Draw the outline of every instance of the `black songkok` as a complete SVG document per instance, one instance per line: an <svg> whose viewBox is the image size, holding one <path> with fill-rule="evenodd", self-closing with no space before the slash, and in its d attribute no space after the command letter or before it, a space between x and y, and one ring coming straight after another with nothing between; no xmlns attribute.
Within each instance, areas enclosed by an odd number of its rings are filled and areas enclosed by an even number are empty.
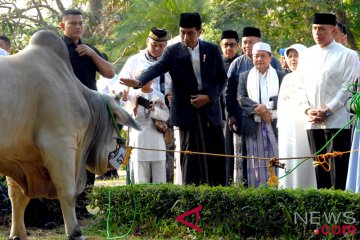
<svg viewBox="0 0 360 240"><path fill-rule="evenodd" d="M168 39L168 32L164 29L162 29L154 27L150 30L149 35L149 37L156 41L162 42L163 41L167 41Z"/></svg>
<svg viewBox="0 0 360 240"><path fill-rule="evenodd" d="M313 24L326 24L335 26L337 21L336 20L336 16L334 14L328 13L315 13L314 16Z"/></svg>
<svg viewBox="0 0 360 240"><path fill-rule="evenodd" d="M232 38L237 40L238 42L239 38L237 32L232 30L226 30L222 32L221 40L224 39L230 39Z"/></svg>
<svg viewBox="0 0 360 240"><path fill-rule="evenodd" d="M345 25L341 24L343 23L337 22L336 24L338 28L342 31L342 33L346 35L347 33Z"/></svg>
<svg viewBox="0 0 360 240"><path fill-rule="evenodd" d="M260 29L253 27L244 27L243 30L243 37L248 37L252 36L261 38L261 34Z"/></svg>
<svg viewBox="0 0 360 240"><path fill-rule="evenodd" d="M195 27L197 28L201 27L202 21L201 23L201 18L199 14L200 13L181 13L180 15L180 19L179 26L183 28L191 28Z"/></svg>

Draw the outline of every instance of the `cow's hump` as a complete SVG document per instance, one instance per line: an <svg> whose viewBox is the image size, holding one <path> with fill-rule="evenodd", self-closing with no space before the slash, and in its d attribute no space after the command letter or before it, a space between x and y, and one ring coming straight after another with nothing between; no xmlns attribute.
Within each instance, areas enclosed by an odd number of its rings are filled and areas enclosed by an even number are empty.
<svg viewBox="0 0 360 240"><path fill-rule="evenodd" d="M30 48L32 45L36 45L39 47L46 49L46 47L49 52L53 52L60 56L61 56L62 59L68 59L69 57L68 53L67 48L64 42L59 36L54 33L50 31L44 30L42 30L37 32L31 37L29 44Z"/></svg>

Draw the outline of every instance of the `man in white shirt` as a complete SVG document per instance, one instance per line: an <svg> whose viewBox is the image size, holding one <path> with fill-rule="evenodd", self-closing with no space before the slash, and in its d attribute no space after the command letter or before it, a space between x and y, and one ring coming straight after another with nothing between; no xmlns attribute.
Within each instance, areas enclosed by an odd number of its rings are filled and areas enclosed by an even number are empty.
<svg viewBox="0 0 360 240"><path fill-rule="evenodd" d="M158 61L162 55L167 44L168 36L168 32L164 29L157 28L153 27L150 31L148 36L146 40L146 49L130 57L126 62L119 74L119 78L134 78L136 77L149 67L154 65ZM151 86L152 89L160 92L165 95L165 101L168 107L170 107L168 99L170 98L171 94L171 78L168 72L155 78ZM168 183L173 183L174 179L174 152L166 152L166 178ZM175 142L173 128L169 127L165 135L168 136L165 138L166 142L166 146L167 150L175 150ZM120 92L125 87L117 82L113 87L115 92L116 93Z"/></svg>
<svg viewBox="0 0 360 240"><path fill-rule="evenodd" d="M347 90L348 85L353 82L359 71L359 61L355 52L334 41L333 35L335 30L336 22L336 16L329 13L315 13L312 28L312 34L316 44L304 52L304 56L300 60L298 68L300 75L300 79L303 89L303 95L302 104L304 112L309 120L305 123L307 131L310 147L313 154L322 154L335 151L344 152L350 150L351 135L349 125L337 135L328 146L322 149L325 144L350 120L350 114L345 106L350 94ZM345 154L328 160L330 166L316 166L316 175L318 188L326 188L335 187L335 189L345 189L346 179L348 167L349 154Z"/></svg>
<svg viewBox="0 0 360 240"><path fill-rule="evenodd" d="M146 40L146 49L142 50L138 53L130 57L126 62L119 74L119 78L134 78L146 69L151 66L155 64L159 59L163 53L166 46L167 46L168 35L167 30L153 27L150 32ZM151 87L155 90L159 91L165 95L169 95L171 88L171 78L168 72L164 74L155 78ZM115 92L118 93L123 86L117 83L114 87Z"/></svg>

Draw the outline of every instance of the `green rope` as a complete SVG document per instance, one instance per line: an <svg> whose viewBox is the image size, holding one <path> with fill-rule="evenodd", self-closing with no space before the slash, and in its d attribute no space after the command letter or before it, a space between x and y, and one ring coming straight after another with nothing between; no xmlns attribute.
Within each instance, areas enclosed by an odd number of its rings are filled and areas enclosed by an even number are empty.
<svg viewBox="0 0 360 240"><path fill-rule="evenodd" d="M108 204L107 216L106 225L107 236L106 238L107 240L124 238L129 235L132 231L135 225L136 216L137 210L136 211L137 207L136 201L134 188L132 183L130 183L131 190L134 203L134 211L133 220L130 228L127 233L121 236L114 237L110 237L110 227L111 207L111 188L110 188L108 196L109 199ZM120 130L115 119L113 111L111 106L106 96L102 95L102 96L106 103L108 109L111 116L114 127L118 137L121 137Z"/></svg>
<svg viewBox="0 0 360 240"><path fill-rule="evenodd" d="M121 137L120 130L118 127L117 123L115 119L113 111L109 102L107 98L105 97L107 96L102 95L102 96L105 101L107 105L107 107L109 111L110 115L112 119L112 122L113 124L118 137Z"/></svg>
<svg viewBox="0 0 360 240"><path fill-rule="evenodd" d="M108 196L109 200L108 203L107 218L106 223L107 235L106 239L108 240L125 238L126 237L131 233L134 228L136 222L135 219L136 221L137 206L136 201L134 188L132 182L130 185L133 199L134 205L133 222L132 220L131 226L127 233L123 235L115 237L110 237L110 226L111 208L111 190L110 188Z"/></svg>
<svg viewBox="0 0 360 240"><path fill-rule="evenodd" d="M356 116L355 116L344 125L346 126L344 126L335 133L334 136L332 136L330 140L326 142L326 143L320 150L316 152L313 156L316 156L326 148L340 132L353 122L356 118ZM285 177L291 173L307 160L311 159L313 158L304 158L300 163L290 170L282 176L278 178L281 179Z"/></svg>
<svg viewBox="0 0 360 240"><path fill-rule="evenodd" d="M347 90L354 95L352 97L350 100L350 104L349 102L350 108L351 109L352 109L357 119L360 119L360 93L356 91L356 88L360 88L360 85L358 84L352 84L348 86ZM356 125L355 128L358 133L360 130Z"/></svg>
<svg viewBox="0 0 360 240"><path fill-rule="evenodd" d="M326 143L320 150L316 152L313 156L317 156L321 152L327 147L340 132L352 123L357 119L360 119L360 93L354 90L355 88L360 86L359 84L352 84L348 86L347 91L349 91L353 96L351 97L349 105L355 114L342 128L338 130L332 138L328 141ZM279 179L281 179L285 177L294 171L302 164L306 161L313 158L305 158L298 164L293 168L284 174L283 176L279 177ZM360 130L356 128L357 131L360 131Z"/></svg>

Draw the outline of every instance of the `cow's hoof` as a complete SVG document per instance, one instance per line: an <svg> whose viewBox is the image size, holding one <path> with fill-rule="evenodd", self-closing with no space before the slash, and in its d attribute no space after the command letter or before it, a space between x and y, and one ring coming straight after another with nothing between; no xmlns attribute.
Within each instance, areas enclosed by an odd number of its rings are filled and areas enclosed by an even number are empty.
<svg viewBox="0 0 360 240"><path fill-rule="evenodd" d="M67 239L68 240L86 240L85 236L81 235L82 236L75 236L77 237L72 236L68 236Z"/></svg>
<svg viewBox="0 0 360 240"><path fill-rule="evenodd" d="M85 240L87 239L83 236L79 225L77 225L70 235L67 236L67 240Z"/></svg>
<svg viewBox="0 0 360 240"><path fill-rule="evenodd" d="M14 236L16 237L10 237L9 240L21 240L20 237Z"/></svg>

